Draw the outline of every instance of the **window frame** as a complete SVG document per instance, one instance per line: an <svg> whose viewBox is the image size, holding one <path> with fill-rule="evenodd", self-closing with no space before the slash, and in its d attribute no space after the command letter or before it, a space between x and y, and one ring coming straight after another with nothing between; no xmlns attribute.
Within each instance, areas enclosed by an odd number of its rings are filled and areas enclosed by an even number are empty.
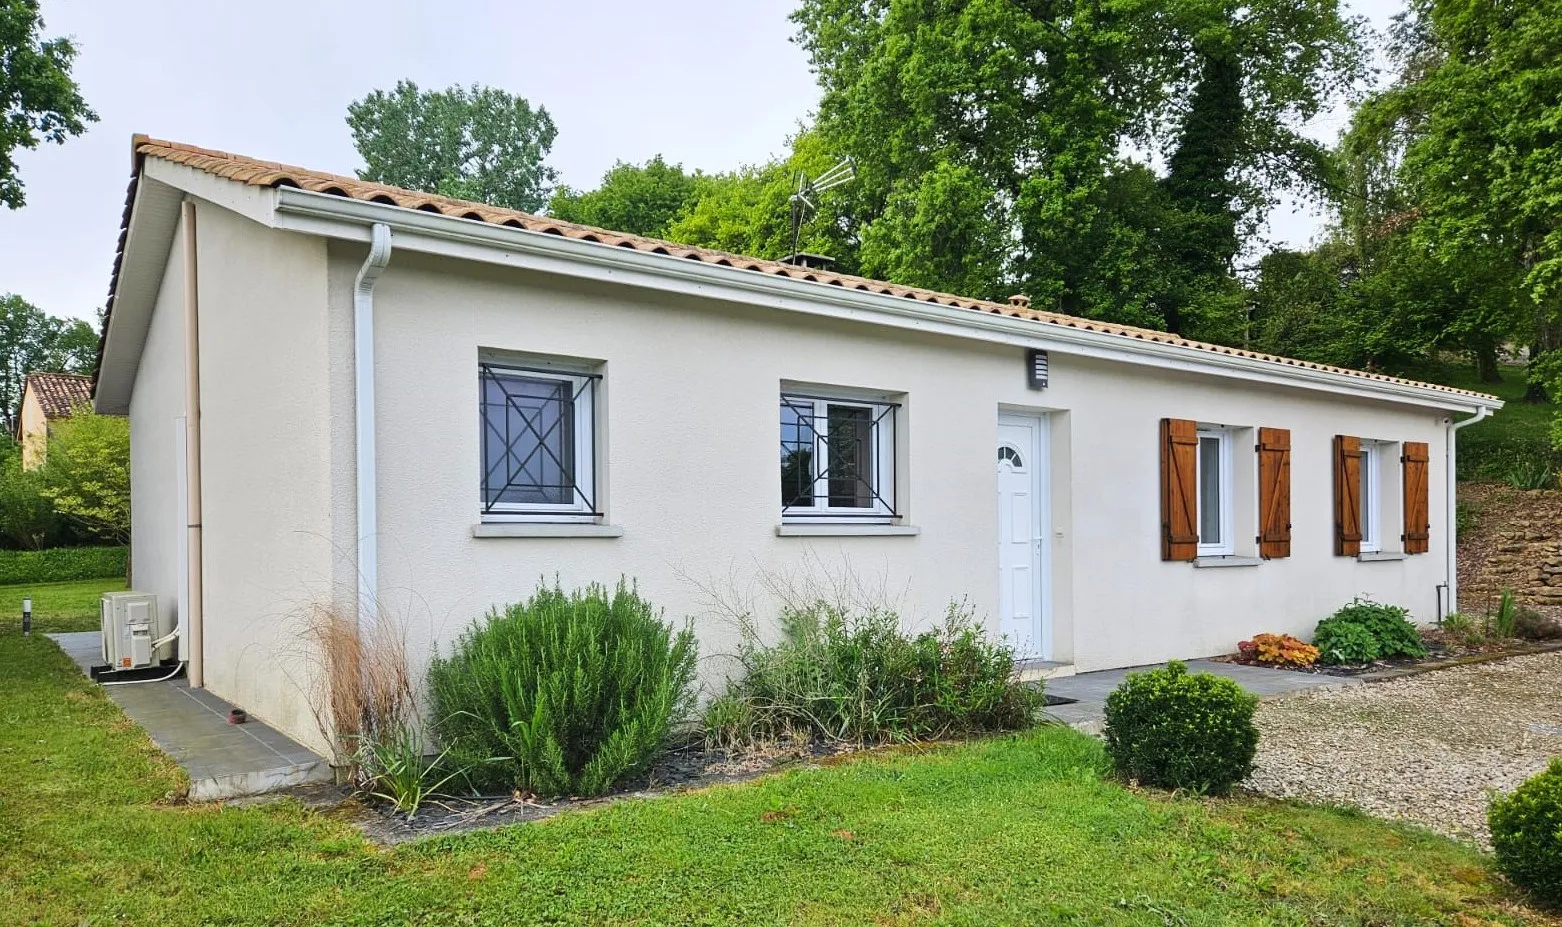
<svg viewBox="0 0 1562 927"><path fill-rule="evenodd" d="M1230 427L1200 423L1196 432L1198 442L1195 455L1195 488L1199 535L1196 557L1229 557L1235 554L1234 431ZM1221 539L1218 543L1210 543L1205 540L1203 531L1205 511L1203 443L1207 438L1219 441L1219 485L1217 517L1220 525Z"/></svg>
<svg viewBox="0 0 1562 927"><path fill-rule="evenodd" d="M598 403L597 388L602 378L601 374L571 367L487 359L479 360L478 422L479 426L479 510L482 521L501 523L595 523L603 517L599 506L600 488L597 484ZM487 421L486 384L490 377L537 381L556 381L570 385L572 410L572 473L568 475L573 498L567 503L545 503L489 502L488 471L489 426Z"/></svg>
<svg viewBox="0 0 1562 927"><path fill-rule="evenodd" d="M1360 482L1361 494L1358 517L1360 534L1359 553L1383 553L1383 514L1381 484L1383 451L1385 447L1381 442L1362 440L1360 444L1361 461L1360 470Z"/></svg>
<svg viewBox="0 0 1562 927"><path fill-rule="evenodd" d="M781 514L782 524L891 524L897 520L896 479L897 454L896 427L900 403L848 394L781 389L777 405L777 430L787 427L780 418L786 408L809 408L811 419L807 427L813 434L813 491L810 506L789 505L783 500ZM827 422L831 406L867 409L870 415L872 466L872 505L865 507L830 506L829 444L813 422ZM781 435L783 450L788 446Z"/></svg>

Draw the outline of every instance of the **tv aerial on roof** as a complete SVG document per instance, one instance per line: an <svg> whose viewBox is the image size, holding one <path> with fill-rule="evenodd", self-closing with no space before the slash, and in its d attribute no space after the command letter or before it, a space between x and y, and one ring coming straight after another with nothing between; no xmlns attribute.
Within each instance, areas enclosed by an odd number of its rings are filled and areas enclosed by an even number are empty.
<svg viewBox="0 0 1562 927"><path fill-rule="evenodd" d="M817 178L811 180L805 172L798 172L796 190L790 198L793 253L783 260L790 263L807 266L828 264L832 260L824 256L804 254L799 251L801 227L816 214L818 206L817 198L820 193L848 183L857 177L855 161L849 155Z"/></svg>

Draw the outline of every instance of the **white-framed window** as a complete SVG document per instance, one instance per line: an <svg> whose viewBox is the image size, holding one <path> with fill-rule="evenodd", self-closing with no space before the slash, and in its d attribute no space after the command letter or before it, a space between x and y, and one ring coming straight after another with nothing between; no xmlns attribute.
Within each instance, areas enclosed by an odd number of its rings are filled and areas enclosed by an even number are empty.
<svg viewBox="0 0 1562 927"><path fill-rule="evenodd" d="M1364 553L1377 553L1382 551L1382 536L1383 508L1381 500L1381 484L1382 462L1384 446L1379 443L1363 441L1361 445L1359 517L1360 529L1360 541L1359 550Z"/></svg>
<svg viewBox="0 0 1562 927"><path fill-rule="evenodd" d="M523 521L589 521L598 517L595 480L596 388L600 376L586 372L483 361L479 365L481 441L481 513L485 519Z"/></svg>
<svg viewBox="0 0 1562 927"><path fill-rule="evenodd" d="M1197 432L1198 442L1196 473L1198 512L1198 556L1232 556L1235 551L1234 523L1233 460L1234 435L1230 429L1211 425L1200 425Z"/></svg>
<svg viewBox="0 0 1562 927"><path fill-rule="evenodd" d="M783 520L889 521L896 516L895 485L895 415L898 407L895 403L784 392L780 398L780 467Z"/></svg>

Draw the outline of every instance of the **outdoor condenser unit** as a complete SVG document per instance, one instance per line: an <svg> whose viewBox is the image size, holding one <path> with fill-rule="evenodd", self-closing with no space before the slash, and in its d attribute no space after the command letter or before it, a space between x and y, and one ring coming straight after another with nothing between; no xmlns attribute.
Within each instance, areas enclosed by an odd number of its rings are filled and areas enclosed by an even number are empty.
<svg viewBox="0 0 1562 927"><path fill-rule="evenodd" d="M118 671L149 667L158 660L152 644L168 633L162 629L156 595L136 592L105 593L101 599L101 625L104 662L110 670Z"/></svg>

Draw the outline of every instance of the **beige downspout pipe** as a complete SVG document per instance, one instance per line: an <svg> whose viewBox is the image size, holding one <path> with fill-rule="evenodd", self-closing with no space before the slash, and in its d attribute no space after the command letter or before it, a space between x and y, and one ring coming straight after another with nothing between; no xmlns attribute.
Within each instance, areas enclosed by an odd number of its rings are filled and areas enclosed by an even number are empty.
<svg viewBox="0 0 1562 927"><path fill-rule="evenodd" d="M191 687L204 687L202 566L201 451L196 209L194 201L187 198L182 203L184 278L185 453L187 531L187 588L188 678Z"/></svg>

